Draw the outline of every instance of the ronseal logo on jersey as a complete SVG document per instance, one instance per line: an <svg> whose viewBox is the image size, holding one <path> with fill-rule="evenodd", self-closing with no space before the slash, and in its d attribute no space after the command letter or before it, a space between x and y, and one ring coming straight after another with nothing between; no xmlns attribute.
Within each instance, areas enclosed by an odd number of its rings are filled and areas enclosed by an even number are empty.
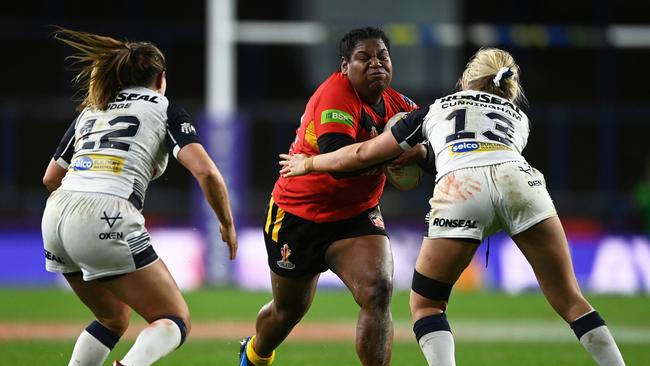
<svg viewBox="0 0 650 366"><path fill-rule="evenodd" d="M84 155L76 158L71 162L69 169L76 172L88 171L99 172L108 172L116 174L120 174L124 164L124 159L119 157L104 155Z"/></svg>
<svg viewBox="0 0 650 366"><path fill-rule="evenodd" d="M501 144L493 143L488 143L472 141L466 141L453 144L454 145L449 146L449 151L451 156L464 153L471 152L482 152L504 150L510 150L509 147Z"/></svg>

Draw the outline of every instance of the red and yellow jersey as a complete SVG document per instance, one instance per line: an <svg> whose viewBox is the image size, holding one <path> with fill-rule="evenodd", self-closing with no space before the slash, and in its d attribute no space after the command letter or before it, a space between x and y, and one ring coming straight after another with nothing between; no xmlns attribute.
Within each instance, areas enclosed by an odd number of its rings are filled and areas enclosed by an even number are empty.
<svg viewBox="0 0 650 366"><path fill-rule="evenodd" d="M388 119L396 113L416 109L417 105L408 98L389 87L382 95L385 112L382 116L360 98L346 76L340 72L336 72L319 86L308 102L295 138L290 148L290 153L301 153L310 156L319 154L318 137L328 133L336 133L349 135L357 142L367 141L375 133L381 133ZM376 169L362 175L339 179L335 179L328 173L313 173L303 176L287 178L280 177L276 182L272 195L276 204L284 210L304 219L315 222L328 222L342 220L356 216L378 204L385 182L385 175Z"/></svg>

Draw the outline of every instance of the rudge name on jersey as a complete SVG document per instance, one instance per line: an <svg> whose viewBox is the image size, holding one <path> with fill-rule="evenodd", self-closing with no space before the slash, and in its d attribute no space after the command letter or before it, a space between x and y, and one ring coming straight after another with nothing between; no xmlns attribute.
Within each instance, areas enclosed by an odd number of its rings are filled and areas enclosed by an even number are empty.
<svg viewBox="0 0 650 366"><path fill-rule="evenodd" d="M130 108L131 107L131 103L111 103L107 105L107 110L126 109Z"/></svg>

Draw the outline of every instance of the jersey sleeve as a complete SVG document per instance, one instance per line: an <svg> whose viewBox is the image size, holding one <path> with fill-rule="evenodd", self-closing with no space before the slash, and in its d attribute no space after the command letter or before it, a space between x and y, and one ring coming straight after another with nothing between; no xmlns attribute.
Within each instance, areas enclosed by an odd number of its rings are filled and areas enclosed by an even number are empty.
<svg viewBox="0 0 650 366"><path fill-rule="evenodd" d="M75 119L70 125L66 131L57 148L53 156L53 160L55 160L59 166L65 169L68 168L74 153L75 131L77 119Z"/></svg>
<svg viewBox="0 0 650 366"><path fill-rule="evenodd" d="M333 83L328 90L324 90L319 100L314 106L313 114L316 136L317 138L328 133L346 134L356 140L358 126L360 118L360 105L354 95L346 88L341 87L340 83Z"/></svg>
<svg viewBox="0 0 650 366"><path fill-rule="evenodd" d="M419 107L416 103L406 96L400 93L400 94L408 109L406 110L411 111L418 109Z"/></svg>
<svg viewBox="0 0 650 366"><path fill-rule="evenodd" d="M172 152L174 157L177 158L178 151L183 147L191 143L200 142L199 138L190 116L183 108L175 105L170 102L167 112L168 118L167 125L166 144Z"/></svg>
<svg viewBox="0 0 650 366"><path fill-rule="evenodd" d="M413 146L426 140L423 129L424 120L429 111L429 107L425 108L421 108L410 112L406 118L400 122L395 124L391 129L391 132L403 150L410 150Z"/></svg>

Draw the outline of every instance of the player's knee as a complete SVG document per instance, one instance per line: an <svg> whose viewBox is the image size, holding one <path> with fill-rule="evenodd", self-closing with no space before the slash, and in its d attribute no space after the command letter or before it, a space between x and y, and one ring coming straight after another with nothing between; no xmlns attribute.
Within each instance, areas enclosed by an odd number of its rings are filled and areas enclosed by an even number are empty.
<svg viewBox="0 0 650 366"><path fill-rule="evenodd" d="M365 307L377 310L385 310L389 309L391 300L393 286L392 279L389 277L380 276L374 279L371 283L360 286L356 291L355 297L359 305L365 308Z"/></svg>
<svg viewBox="0 0 650 366"><path fill-rule="evenodd" d="M122 336L128 328L130 319L130 312L129 308L125 306L124 308L117 309L108 315L102 316L97 316L97 320L107 328L116 334Z"/></svg>
<svg viewBox="0 0 650 366"><path fill-rule="evenodd" d="M191 325L188 317L183 317L183 318L176 316L167 316L162 319L170 320L174 324L173 326L177 327L180 333L180 340L179 347L184 343L186 338L189 333Z"/></svg>
<svg viewBox="0 0 650 366"><path fill-rule="evenodd" d="M441 282L423 275L416 271L414 273L412 284L412 291L420 296L419 297L411 296L410 303L411 312L414 318L418 317L416 313L423 311L432 313L436 313L438 309L442 312L446 311L448 302L453 285ZM431 308L428 310L424 310L427 308Z"/></svg>
<svg viewBox="0 0 650 366"><path fill-rule="evenodd" d="M294 326L301 320L308 310L311 304L311 298L308 296L295 295L298 297L286 298L279 302L274 299L263 306L260 312L260 316L267 314L262 316L270 316L286 326Z"/></svg>
<svg viewBox="0 0 650 366"><path fill-rule="evenodd" d="M189 334L191 330L192 326L191 320L189 314L188 314L182 318L184 325L185 323L186 334Z"/></svg>

